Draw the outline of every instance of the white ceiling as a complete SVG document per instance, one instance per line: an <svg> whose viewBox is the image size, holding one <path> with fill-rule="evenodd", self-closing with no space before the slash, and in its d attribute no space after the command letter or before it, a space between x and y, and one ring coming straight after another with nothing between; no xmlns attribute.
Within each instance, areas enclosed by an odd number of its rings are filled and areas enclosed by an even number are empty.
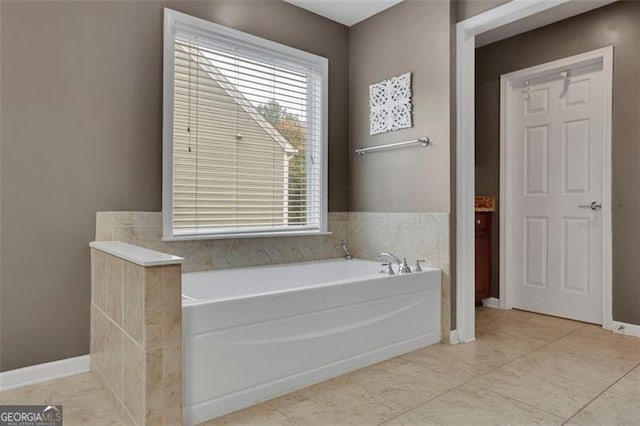
<svg viewBox="0 0 640 426"><path fill-rule="evenodd" d="M399 3L404 0L284 0L292 4L347 26L351 26L394 5Z"/></svg>

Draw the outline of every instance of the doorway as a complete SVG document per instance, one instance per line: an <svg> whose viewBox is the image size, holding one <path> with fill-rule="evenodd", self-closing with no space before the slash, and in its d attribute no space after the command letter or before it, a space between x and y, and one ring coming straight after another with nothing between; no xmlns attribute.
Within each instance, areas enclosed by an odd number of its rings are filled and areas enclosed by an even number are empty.
<svg viewBox="0 0 640 426"><path fill-rule="evenodd" d="M500 217L501 244L500 263L500 304L502 308L515 308L592 323L601 324L610 302L606 296L611 290L611 280L604 263L611 258L611 120L613 48L609 47L503 75L501 81L501 187L502 213Z"/></svg>
<svg viewBox="0 0 640 426"><path fill-rule="evenodd" d="M475 77L475 48L491 43L587 12L615 1L616 0L597 0L589 3L579 0L547 0L535 2L512 1L458 23L456 27L456 153L455 169L456 173L455 206L455 253L456 329L451 332L451 343L470 342L475 340L475 177ZM611 291L605 287L603 298L602 326L610 331L613 327L613 320L611 316ZM611 271L611 259L604 258L603 273L610 283ZM603 208L611 208L610 204L603 198ZM609 230L604 232L605 238L612 238Z"/></svg>

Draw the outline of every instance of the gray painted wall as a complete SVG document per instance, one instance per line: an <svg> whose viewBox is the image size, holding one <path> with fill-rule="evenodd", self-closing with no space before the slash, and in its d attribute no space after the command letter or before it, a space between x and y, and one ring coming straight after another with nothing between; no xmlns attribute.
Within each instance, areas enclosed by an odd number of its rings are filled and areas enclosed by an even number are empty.
<svg viewBox="0 0 640 426"><path fill-rule="evenodd" d="M350 28L350 143L352 149L362 146L369 146L412 139L425 135L432 139L433 145L425 149L415 147L358 157L350 152L351 172L350 204L353 211L397 212L450 212L449 158L450 116L450 4L444 0L435 2L407 0ZM373 136L369 136L369 85L406 72L412 72L413 108L413 128Z"/></svg>
<svg viewBox="0 0 640 426"><path fill-rule="evenodd" d="M573 18L477 49L476 54L476 194L499 195L499 168L500 96L499 79L502 74L614 44L613 147L613 314L615 320L640 325L640 263L637 258L640 251L640 227L637 222L640 215L640 194L638 187L640 174L640 2L622 1ZM498 297L498 215L494 218L493 295Z"/></svg>
<svg viewBox="0 0 640 426"><path fill-rule="evenodd" d="M1 162L2 230L1 241L0 370L7 370L89 353L90 276L88 243L95 237L95 211L118 210L161 210L162 11L165 6L330 58L329 209L336 212L348 209L348 28L280 1L137 1L45 2L1 1Z"/></svg>

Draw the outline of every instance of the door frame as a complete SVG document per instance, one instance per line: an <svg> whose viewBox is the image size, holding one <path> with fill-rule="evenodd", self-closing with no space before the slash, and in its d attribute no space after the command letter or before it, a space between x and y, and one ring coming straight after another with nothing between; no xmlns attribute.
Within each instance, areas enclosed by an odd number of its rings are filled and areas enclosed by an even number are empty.
<svg viewBox="0 0 640 426"><path fill-rule="evenodd" d="M507 36L511 36L537 28L614 2L617 0L597 0L586 2L579 0L512 0L502 5L467 19L456 24L456 90L455 205L452 210L455 217L455 253L456 329L451 332L450 343L461 343L475 341L475 249L474 245L475 149L475 59L476 37L500 29L508 29ZM506 37L492 39L496 41Z"/></svg>
<svg viewBox="0 0 640 426"><path fill-rule="evenodd" d="M606 47L535 66L502 75L500 81L501 92L500 111L500 198L501 212L499 221L500 225L500 253L499 258L500 282L500 308L509 309L513 308L512 297L513 280L508 279L512 273L507 253L513 235L514 223L511 215L512 205L508 176L512 175L513 165L510 161L507 140L508 128L507 105L509 97L514 91L513 83L528 79L534 79L541 76L575 67L602 63L604 93L603 142L603 152L602 213L602 251L603 255L602 276L602 312L603 328L612 329L612 170L612 109L613 83L613 46Z"/></svg>

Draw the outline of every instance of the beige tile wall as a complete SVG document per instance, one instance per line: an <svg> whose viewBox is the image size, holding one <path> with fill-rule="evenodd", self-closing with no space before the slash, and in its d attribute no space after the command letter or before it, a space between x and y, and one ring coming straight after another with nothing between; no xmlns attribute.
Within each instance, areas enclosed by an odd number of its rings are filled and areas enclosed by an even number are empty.
<svg viewBox="0 0 640 426"><path fill-rule="evenodd" d="M329 213L328 227L332 235L324 236L287 237L181 241L162 242L162 218L160 212L98 212L96 220L96 241L122 241L159 251L176 255L184 258L183 268L184 272L189 272L245 266L254 266L335 258L342 256L342 251L338 245L338 240L348 238L348 213Z"/></svg>
<svg viewBox="0 0 640 426"><path fill-rule="evenodd" d="M182 371L181 312L181 265L143 267L96 249L91 249L92 272L91 327L91 371L104 388L111 402L125 422L137 425L182 424Z"/></svg>
<svg viewBox="0 0 640 426"><path fill-rule="evenodd" d="M360 258L374 260L381 251L390 251L399 256L406 256L412 263L417 259L426 259L425 265L439 268L443 270L442 293L442 321L443 341L449 341L450 319L450 268L449 245L449 215L445 213L390 213L368 212L329 212L329 229L333 235L325 236L291 237L185 241L177 242L162 242L162 218L160 212L98 212L97 217L96 240L117 240L184 257L183 268L185 272L246 266L253 266L342 257L343 253L338 244L339 239L347 240L354 256Z"/></svg>
<svg viewBox="0 0 640 426"><path fill-rule="evenodd" d="M451 323L450 298L450 265L449 242L449 215L444 213L390 213L368 212L349 212L348 241L354 257L371 260L376 260L378 254L384 251L390 252L399 257L406 257L412 267L417 259L425 259L424 265L442 269L442 340L448 343Z"/></svg>

